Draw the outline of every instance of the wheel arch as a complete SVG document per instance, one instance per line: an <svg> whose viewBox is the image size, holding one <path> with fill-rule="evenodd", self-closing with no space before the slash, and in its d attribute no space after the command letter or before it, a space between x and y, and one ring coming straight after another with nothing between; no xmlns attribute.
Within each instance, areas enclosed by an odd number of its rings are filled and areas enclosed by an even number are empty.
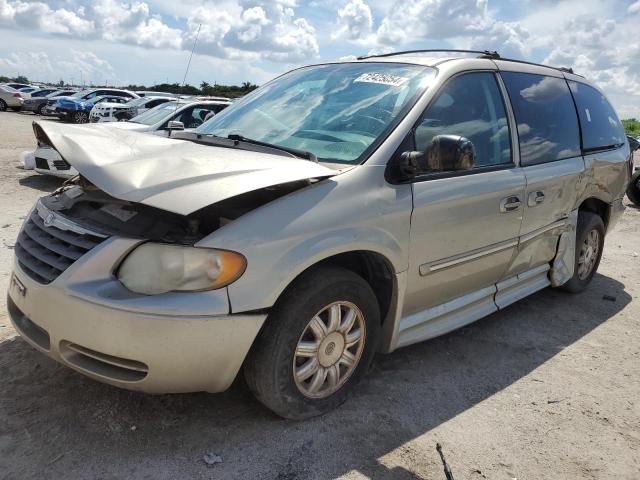
<svg viewBox="0 0 640 480"><path fill-rule="evenodd" d="M600 216L605 226L605 232L607 231L609 223L611 212L611 206L606 202L598 198L594 197L589 197L582 202L578 208L579 212L582 211L586 211L594 213Z"/></svg>
<svg viewBox="0 0 640 480"><path fill-rule="evenodd" d="M372 289L376 297L380 311L381 324L384 332L389 331L390 324L395 320L399 287L393 264L384 254L371 250L352 250L331 255L317 261L300 272L291 280L278 296L277 303L283 296L296 282L302 276L316 269L326 266L340 267L354 272L366 281ZM382 346L387 343L383 332Z"/></svg>

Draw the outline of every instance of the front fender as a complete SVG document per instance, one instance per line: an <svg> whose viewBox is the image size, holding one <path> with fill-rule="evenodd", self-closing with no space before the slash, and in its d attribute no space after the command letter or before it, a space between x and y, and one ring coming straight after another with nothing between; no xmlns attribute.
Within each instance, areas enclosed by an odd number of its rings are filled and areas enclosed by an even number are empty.
<svg viewBox="0 0 640 480"><path fill-rule="evenodd" d="M247 258L247 268L242 277L227 288L233 313L270 308L289 284L303 271L323 260L339 254L354 251L368 251L377 253L385 257L396 273L407 269L411 204L411 190L409 185L391 186L384 181L382 168L362 166L288 195L255 210L220 229L198 243L202 246L235 250Z"/></svg>

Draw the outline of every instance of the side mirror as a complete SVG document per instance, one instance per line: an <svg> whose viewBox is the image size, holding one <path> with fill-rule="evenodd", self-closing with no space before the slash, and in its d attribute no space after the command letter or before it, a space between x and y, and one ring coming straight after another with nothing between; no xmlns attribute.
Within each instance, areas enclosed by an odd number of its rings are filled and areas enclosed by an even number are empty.
<svg viewBox="0 0 640 480"><path fill-rule="evenodd" d="M426 152L426 163L427 171L434 172L460 171L472 169L475 165L475 149L472 142L467 138L457 135L437 135L432 140Z"/></svg>
<svg viewBox="0 0 640 480"><path fill-rule="evenodd" d="M175 130L184 130L185 128L184 123L180 121L169 121L167 125L166 130L172 131Z"/></svg>

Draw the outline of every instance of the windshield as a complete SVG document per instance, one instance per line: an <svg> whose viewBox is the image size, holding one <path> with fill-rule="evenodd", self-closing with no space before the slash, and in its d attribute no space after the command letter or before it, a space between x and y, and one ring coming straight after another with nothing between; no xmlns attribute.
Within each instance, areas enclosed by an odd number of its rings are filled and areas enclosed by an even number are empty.
<svg viewBox="0 0 640 480"><path fill-rule="evenodd" d="M70 95L70 98L81 98L91 92L92 92L92 90L86 90L82 90L77 92L72 95Z"/></svg>
<svg viewBox="0 0 640 480"><path fill-rule="evenodd" d="M183 105L177 105L176 102L167 102L150 109L143 113L132 118L129 122L139 123L147 125L152 125L157 123L163 120L166 116L175 111Z"/></svg>
<svg viewBox="0 0 640 480"><path fill-rule="evenodd" d="M136 98L132 99L126 103L126 105L131 107L133 106L137 106L141 105L146 102L153 100L153 98L145 97L138 97L140 98Z"/></svg>
<svg viewBox="0 0 640 480"><path fill-rule="evenodd" d="M240 135L254 140L313 153L322 162L360 164L367 149L392 128L398 122L435 75L435 70L424 66L390 63L345 63L306 67L286 74L265 85L232 105L197 129L195 133L225 137L231 134Z"/></svg>

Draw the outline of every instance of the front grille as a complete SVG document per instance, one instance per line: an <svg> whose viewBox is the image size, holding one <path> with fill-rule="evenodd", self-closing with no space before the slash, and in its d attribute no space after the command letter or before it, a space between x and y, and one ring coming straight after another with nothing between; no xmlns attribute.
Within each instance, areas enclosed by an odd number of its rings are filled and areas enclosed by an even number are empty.
<svg viewBox="0 0 640 480"><path fill-rule="evenodd" d="M15 247L15 251L19 264L26 274L39 283L47 284L53 281L79 258L104 240L103 238L89 234L81 234L67 230L63 230L53 226L46 226L35 209L25 223L18 237Z"/></svg>
<svg viewBox="0 0 640 480"><path fill-rule="evenodd" d="M49 170L49 166L47 160L43 158L39 157L35 157L35 160L36 168L40 169L44 169Z"/></svg>
<svg viewBox="0 0 640 480"><path fill-rule="evenodd" d="M69 170L71 166L70 165L69 163L62 159L60 160L54 160L53 163L57 170Z"/></svg>

